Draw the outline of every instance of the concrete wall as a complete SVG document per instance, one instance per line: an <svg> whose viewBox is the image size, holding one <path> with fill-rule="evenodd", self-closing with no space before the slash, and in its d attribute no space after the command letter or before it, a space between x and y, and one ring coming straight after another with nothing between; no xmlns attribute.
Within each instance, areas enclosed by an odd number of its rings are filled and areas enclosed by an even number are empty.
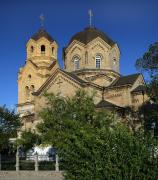
<svg viewBox="0 0 158 180"><path fill-rule="evenodd" d="M63 172L59 172L47 171L37 171L39 172L33 171L18 171L20 172L12 171L0 171L0 180L64 180L64 178L62 174L63 174Z"/></svg>

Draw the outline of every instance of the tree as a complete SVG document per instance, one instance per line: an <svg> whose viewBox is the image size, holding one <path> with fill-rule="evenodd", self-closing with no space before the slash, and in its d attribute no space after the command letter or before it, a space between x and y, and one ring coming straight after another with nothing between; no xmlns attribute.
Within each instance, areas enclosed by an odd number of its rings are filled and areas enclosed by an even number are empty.
<svg viewBox="0 0 158 180"><path fill-rule="evenodd" d="M145 133L151 133L149 134L156 136L154 137L158 137L158 104L154 103L146 102L148 103L146 103L139 108L139 111L140 117L144 123L144 127Z"/></svg>
<svg viewBox="0 0 158 180"><path fill-rule="evenodd" d="M157 141L152 138L144 136L143 132L133 134L131 131L109 112L100 110L96 110L92 96L87 95L84 91L78 91L74 97L70 98L64 98L59 95L50 94L46 94L47 104L40 114L42 121L37 127L41 135L43 143L49 144L57 148L59 155L62 159L65 172L65 177L70 180L87 180L124 179L157 179L158 174L157 170L158 162L158 158L153 156L151 153L153 148L151 147L156 147Z"/></svg>
<svg viewBox="0 0 158 180"><path fill-rule="evenodd" d="M138 70L144 72L142 71L146 71L152 79L153 78L157 78L158 76L158 43L153 43L155 44L151 44L149 47L148 51L144 53L142 57L136 60L136 67Z"/></svg>
<svg viewBox="0 0 158 180"><path fill-rule="evenodd" d="M158 136L158 112L157 114L158 106L158 43L153 43L155 44L151 44L148 49L147 52L144 53L142 57L136 60L136 68L140 71L148 74L147 89L147 93L150 99L150 101L146 104L145 104L140 108L140 112L144 115L144 126L146 131L151 131L151 130L153 127L154 124L155 128L154 126L155 131L155 135L157 134Z"/></svg>
<svg viewBox="0 0 158 180"><path fill-rule="evenodd" d="M142 72L147 73L149 76L147 86L147 92L149 96L153 102L158 103L158 43L155 43L150 45L148 51L144 53L142 57L136 60L136 64L135 65L137 69L138 70Z"/></svg>
<svg viewBox="0 0 158 180"><path fill-rule="evenodd" d="M152 78L148 83L147 86L147 92L150 98L150 100L156 104L158 104L158 79L157 75L153 77Z"/></svg>
<svg viewBox="0 0 158 180"><path fill-rule="evenodd" d="M40 137L37 133L33 132L29 129L30 130L28 130L21 132L20 137L17 141L18 146L22 148L25 152L33 147L33 146L38 145L39 145L41 141Z"/></svg>
<svg viewBox="0 0 158 180"><path fill-rule="evenodd" d="M17 136L17 132L19 129L21 125L19 117L15 112L14 110L12 111L8 110L5 106L1 107L0 108L0 153L5 152L3 151L9 150L10 146L9 139L12 138L16 138Z"/></svg>

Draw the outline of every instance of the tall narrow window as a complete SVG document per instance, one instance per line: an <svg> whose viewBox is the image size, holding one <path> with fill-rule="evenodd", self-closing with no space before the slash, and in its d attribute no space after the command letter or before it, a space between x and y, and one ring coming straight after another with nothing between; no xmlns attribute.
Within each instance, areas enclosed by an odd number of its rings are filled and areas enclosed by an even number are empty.
<svg viewBox="0 0 158 180"><path fill-rule="evenodd" d="M35 90L34 84L33 86L32 84L30 88L31 92L32 94Z"/></svg>
<svg viewBox="0 0 158 180"><path fill-rule="evenodd" d="M115 65L117 63L116 58L113 58L113 64Z"/></svg>
<svg viewBox="0 0 158 180"><path fill-rule="evenodd" d="M27 101L29 99L30 91L28 86L25 87L25 93Z"/></svg>
<svg viewBox="0 0 158 180"><path fill-rule="evenodd" d="M76 58L75 56L73 62L74 60L74 70L78 70L80 67L79 61L79 57L76 56Z"/></svg>
<svg viewBox="0 0 158 180"><path fill-rule="evenodd" d="M45 45L41 45L41 53L44 54L45 52Z"/></svg>
<svg viewBox="0 0 158 180"><path fill-rule="evenodd" d="M33 53L34 49L33 45L32 47L31 45L31 53Z"/></svg>
<svg viewBox="0 0 158 180"><path fill-rule="evenodd" d="M31 74L28 75L28 80L31 80Z"/></svg>
<svg viewBox="0 0 158 180"><path fill-rule="evenodd" d="M52 47L52 55L54 52L54 47Z"/></svg>
<svg viewBox="0 0 158 180"><path fill-rule="evenodd" d="M99 69L101 68L101 56L100 55L96 55L95 59L96 63L96 68Z"/></svg>
<svg viewBox="0 0 158 180"><path fill-rule="evenodd" d="M118 71L118 67L116 58L113 58L113 69L116 71Z"/></svg>

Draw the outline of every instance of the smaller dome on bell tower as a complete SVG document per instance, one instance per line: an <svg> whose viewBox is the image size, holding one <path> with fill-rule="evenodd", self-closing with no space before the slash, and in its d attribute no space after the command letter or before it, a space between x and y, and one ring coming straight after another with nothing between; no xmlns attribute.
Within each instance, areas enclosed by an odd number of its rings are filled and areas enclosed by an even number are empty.
<svg viewBox="0 0 158 180"><path fill-rule="evenodd" d="M27 59L27 60L31 60L34 63L39 66L49 66L52 62L57 60L57 54L58 46L56 42L44 28L40 28L39 31L34 34L27 43L26 45Z"/></svg>

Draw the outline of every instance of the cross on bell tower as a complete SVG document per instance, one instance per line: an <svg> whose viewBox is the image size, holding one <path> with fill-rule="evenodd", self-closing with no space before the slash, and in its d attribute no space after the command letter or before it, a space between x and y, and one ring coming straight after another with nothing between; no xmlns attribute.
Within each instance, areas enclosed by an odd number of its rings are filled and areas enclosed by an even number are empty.
<svg viewBox="0 0 158 180"><path fill-rule="evenodd" d="M90 8L88 12L89 18L89 26L92 27L92 20L93 14L91 9Z"/></svg>
<svg viewBox="0 0 158 180"><path fill-rule="evenodd" d="M39 17L42 29L44 26L44 21L45 19L43 14L42 13Z"/></svg>

